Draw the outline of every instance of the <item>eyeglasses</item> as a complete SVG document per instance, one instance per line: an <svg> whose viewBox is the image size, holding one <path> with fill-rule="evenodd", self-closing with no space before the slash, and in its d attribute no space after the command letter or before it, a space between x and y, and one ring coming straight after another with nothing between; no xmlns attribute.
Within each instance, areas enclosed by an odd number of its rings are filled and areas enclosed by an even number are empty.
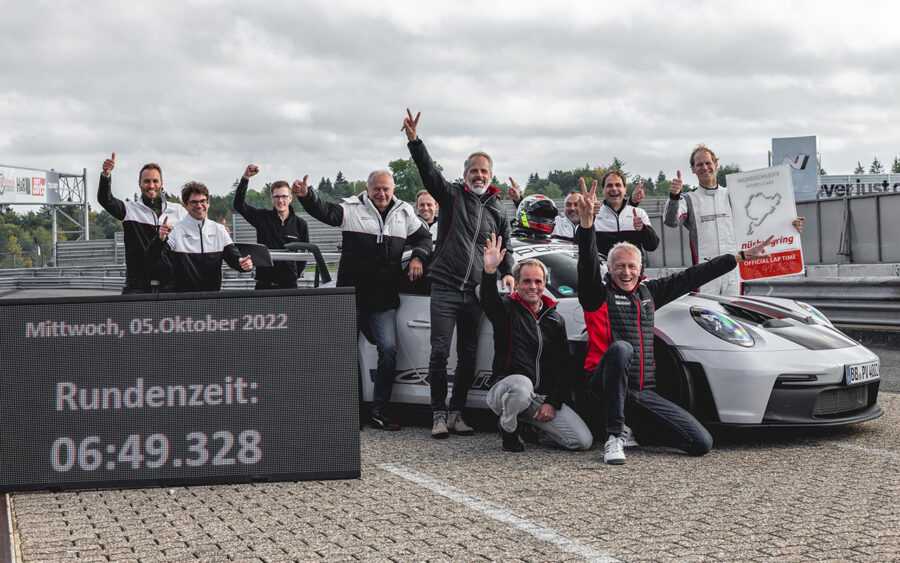
<svg viewBox="0 0 900 563"><path fill-rule="evenodd" d="M205 198L203 199L195 200L191 200L187 201L187 205L194 206L202 205L206 205L207 204L209 200Z"/></svg>
<svg viewBox="0 0 900 563"><path fill-rule="evenodd" d="M275 200L279 200L288 199L292 196L288 195L273 195L272 194L271 199Z"/></svg>

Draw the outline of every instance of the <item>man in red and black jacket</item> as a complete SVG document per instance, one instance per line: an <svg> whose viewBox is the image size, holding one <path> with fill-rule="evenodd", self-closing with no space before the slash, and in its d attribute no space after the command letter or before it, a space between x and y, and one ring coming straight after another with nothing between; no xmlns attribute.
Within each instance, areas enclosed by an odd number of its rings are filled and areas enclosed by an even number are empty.
<svg viewBox="0 0 900 563"><path fill-rule="evenodd" d="M700 286L732 270L741 260L759 258L765 254L765 247L771 239L738 254L726 254L667 277L645 281L642 275L641 254L638 248L627 242L616 244L609 252L609 274L602 280L596 244L593 207L596 185L589 193L583 186L583 197L579 203L580 227L576 232L579 254L578 265L579 301L583 308L589 337L585 367L588 378L588 391L604 406L607 438L604 451L604 462L614 464L625 463L624 447L629 438L626 434L625 418L641 419L676 446L691 455L702 456L712 448L712 436L690 413L656 393L655 367L653 346L655 310Z"/></svg>
<svg viewBox="0 0 900 563"><path fill-rule="evenodd" d="M408 118L404 120L403 128L408 138L408 147L425 187L440 206L435 250L427 275L431 282L430 316L431 320L429 375L433 416L432 438L447 438L450 432L462 435L473 435L473 429L464 422L461 412L467 401L468 392L474 380L476 346L482 311L474 290L481 280L481 250L492 233L499 234L505 246L509 238L510 224L499 201L499 190L490 184L493 178L492 161L488 153L475 152L465 160L464 183L448 183L434 163L417 133L417 126L420 114L414 117L408 109ZM457 367L448 409L447 402L447 364L454 327L457 333ZM511 272L513 259L510 254L505 256L499 267L504 284L512 289L514 282Z"/></svg>
<svg viewBox="0 0 900 563"><path fill-rule="evenodd" d="M499 296L496 280L496 272L506 253L496 235L491 235L484 250L484 268L481 287L481 300L484 310L494 329L494 355L491 388L486 398L487 405L499 416L503 450L513 452L524 451L516 432L519 423L534 426L559 445L571 450L588 450L594 441L587 426L573 409L563 403L571 388L567 380L568 350L565 322L556 310L557 303L543 294L547 276L546 266L537 259L522 260L512 268L518 292L508 296Z"/></svg>

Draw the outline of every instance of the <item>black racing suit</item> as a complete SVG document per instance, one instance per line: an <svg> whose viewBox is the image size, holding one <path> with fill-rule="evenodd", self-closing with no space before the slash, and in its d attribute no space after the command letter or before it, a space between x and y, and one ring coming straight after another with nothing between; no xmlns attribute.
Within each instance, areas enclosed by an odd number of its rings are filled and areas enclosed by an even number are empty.
<svg viewBox="0 0 900 563"><path fill-rule="evenodd" d="M309 242L308 226L304 220L295 213L293 207L288 206L288 216L283 222L275 209L259 209L246 203L246 194L249 182L247 178L242 178L234 195L233 206L257 231L257 242L271 249L284 249L287 243L296 242ZM269 289L296 288L299 274L305 270L306 262L284 261L276 261L272 267L256 267L256 289Z"/></svg>
<svg viewBox="0 0 900 563"><path fill-rule="evenodd" d="M148 293L156 291L169 291L173 290L172 279L172 266L164 260L152 263L145 260L148 247L154 239L158 239L158 225L168 218L168 224L173 225L179 222L188 215L182 205L169 205L162 195L155 201L141 195L138 201L122 201L112 195L111 188L111 175L101 174L98 191L98 200L102 207L114 217L123 223L126 265L126 281L122 293Z"/></svg>

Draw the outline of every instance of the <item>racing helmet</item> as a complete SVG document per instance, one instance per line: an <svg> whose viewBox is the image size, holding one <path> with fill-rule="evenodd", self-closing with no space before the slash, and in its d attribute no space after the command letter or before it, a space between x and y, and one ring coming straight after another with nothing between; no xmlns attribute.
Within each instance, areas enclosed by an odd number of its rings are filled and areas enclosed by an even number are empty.
<svg viewBox="0 0 900 563"><path fill-rule="evenodd" d="M516 217L517 218L518 228L533 231L537 233L549 235L553 231L556 219L559 215L557 207L553 200L546 196L541 194L534 194L523 199L518 206Z"/></svg>

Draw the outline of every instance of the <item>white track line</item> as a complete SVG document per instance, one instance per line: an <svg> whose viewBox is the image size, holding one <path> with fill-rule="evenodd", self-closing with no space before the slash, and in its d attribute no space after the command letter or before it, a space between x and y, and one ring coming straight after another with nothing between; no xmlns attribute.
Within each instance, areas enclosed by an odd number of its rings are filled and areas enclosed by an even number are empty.
<svg viewBox="0 0 900 563"><path fill-rule="evenodd" d="M550 543L565 551L579 556L589 561L619 563L619 561L605 553L577 540L560 533L548 527L518 515L491 502L452 486L398 464L384 463L377 466L385 470L452 500L543 541Z"/></svg>
<svg viewBox="0 0 900 563"><path fill-rule="evenodd" d="M830 446L872 454L896 459L900 460L900 453L881 449L867 447L832 441L823 441L817 443L824 445Z"/></svg>

